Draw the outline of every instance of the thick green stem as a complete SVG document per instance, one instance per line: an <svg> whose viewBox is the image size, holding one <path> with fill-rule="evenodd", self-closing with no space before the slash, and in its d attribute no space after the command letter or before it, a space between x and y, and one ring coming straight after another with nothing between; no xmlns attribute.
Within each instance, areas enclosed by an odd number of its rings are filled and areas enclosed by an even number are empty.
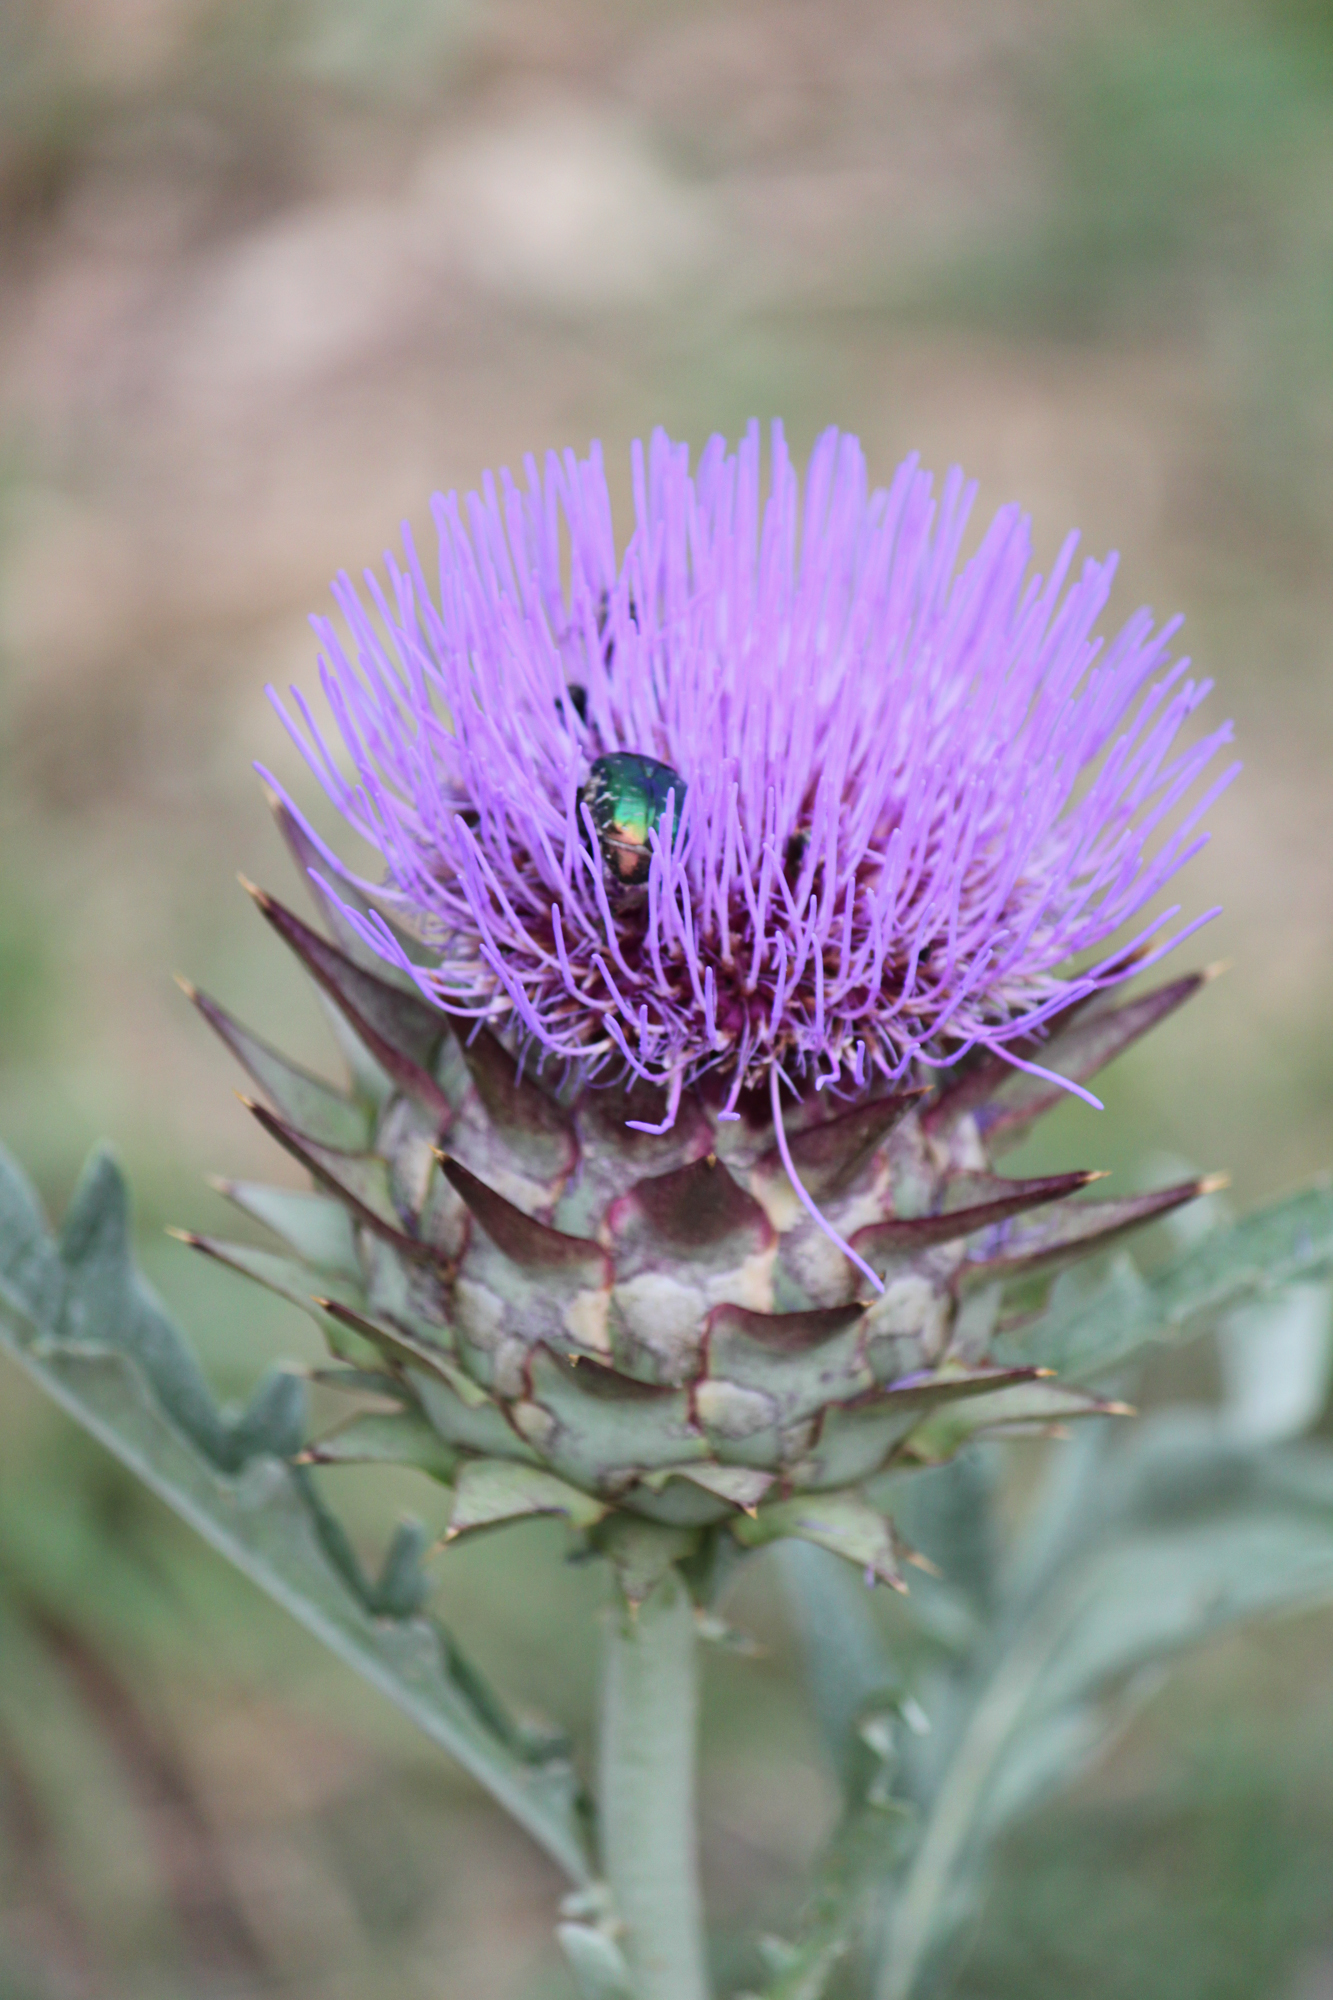
<svg viewBox="0 0 1333 2000"><path fill-rule="evenodd" d="M696 1724L698 1707L695 1620L688 1592L676 1572L670 1569L632 1615L618 1605L610 1624L603 1693L600 1777L603 1864L624 1930L622 1944L638 2000L708 2000L701 1903L698 1879L695 1809Z"/></svg>

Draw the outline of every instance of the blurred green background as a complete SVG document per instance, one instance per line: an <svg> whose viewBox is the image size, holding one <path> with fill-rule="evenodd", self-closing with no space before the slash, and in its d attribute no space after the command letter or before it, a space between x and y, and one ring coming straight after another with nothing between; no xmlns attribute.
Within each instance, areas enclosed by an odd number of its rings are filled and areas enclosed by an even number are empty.
<svg viewBox="0 0 1333 2000"><path fill-rule="evenodd" d="M1188 960L1231 959L1230 975L1113 1072L1103 1116L1071 1103L1042 1136L1040 1158L1148 1177L1168 1155L1232 1172L1239 1207L1292 1186L1331 1156L1333 920L1333 10L1326 0L1063 0L638 0L3 0L0 43L0 1128L58 1210L92 1139L114 1134L138 1189L145 1259L227 1390L240 1391L274 1352L315 1357L312 1330L162 1239L162 1223L214 1228L226 1212L203 1175L283 1171L230 1094L237 1078L170 982L180 967L256 1025L323 1057L317 1014L234 883L235 871L294 890L249 762L269 762L314 805L262 687L313 674L308 628L334 570L370 563L431 494L524 453L600 437L622 487L628 440L660 421L692 439L781 413L800 453L829 421L859 432L879 480L909 448L980 479L982 511L1021 498L1047 560L1070 524L1125 555L1113 611L1185 609L1190 648L1236 722L1246 769L1186 881L1189 908L1226 904ZM554 1876L481 1796L6 1373L0 1380L0 1997L291 1995L296 2000L532 2000L565 1992L548 1940ZM1319 1616L1229 1642L1173 1679L1105 1769L1013 1842L963 1982L969 1997L1333 1996L1333 1618ZM775 1592L757 1563L735 1609L768 1646L761 1661L711 1660L704 1844L717 1927L782 1921L830 1809ZM561 1564L561 1534L538 1528L452 1552L439 1568L438 1607L509 1693L588 1733L599 1579ZM354 1497L365 1532L432 1494L406 1485ZM1208 1354L1157 1371L1151 1396L1207 1392Z"/></svg>

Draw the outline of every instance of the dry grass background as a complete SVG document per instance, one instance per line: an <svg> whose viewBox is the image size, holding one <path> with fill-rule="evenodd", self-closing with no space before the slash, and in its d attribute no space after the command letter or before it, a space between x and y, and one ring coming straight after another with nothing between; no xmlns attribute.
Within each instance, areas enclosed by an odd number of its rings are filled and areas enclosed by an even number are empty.
<svg viewBox="0 0 1333 2000"><path fill-rule="evenodd" d="M1231 1170L1244 1206L1328 1162L1333 1067L1326 1021L1333 959L1333 25L1324 0L1069 0L640 0L6 0L0 34L0 1127L58 1206L90 1141L114 1133L139 1187L148 1260L229 1387L280 1345L308 1352L305 1330L160 1248L160 1221L206 1227L223 1213L202 1175L274 1167L229 1092L233 1077L170 983L181 966L262 1028L291 1022L318 1054L317 1017L254 923L234 871L292 887L249 765L258 756L311 794L263 697L264 682L313 676L307 626L336 568L364 566L444 488L533 450L602 438L612 468L655 422L695 439L781 413L800 452L829 421L859 432L879 478L910 448L978 477L983 511L1019 497L1048 556L1071 523L1125 555L1115 608L1178 609L1247 761L1187 893L1226 912L1191 954L1234 961L1229 977L1113 1076L1108 1113L1060 1112L1044 1153L1142 1176L1161 1153ZM546 1941L552 1881L499 1817L5 1377L0 1440L0 1994L533 1996L561 1991ZM1319 1869L1333 1836L1310 1775L1329 1771L1333 1697L1320 1623L1215 1654L1081 1810L1083 1835L1033 1833L978 1950L977 1993L1318 1994ZM759 1577L745 1609L772 1644L764 1664L716 1663L707 1834L718 1926L782 1913L825 1806L777 1610ZM538 1531L449 1557L440 1606L510 1689L586 1729L597 1589ZM1117 1810L1152 1797L1176 1884L1172 1921ZM1131 1966L1087 1945L1116 1923L1148 1942Z"/></svg>

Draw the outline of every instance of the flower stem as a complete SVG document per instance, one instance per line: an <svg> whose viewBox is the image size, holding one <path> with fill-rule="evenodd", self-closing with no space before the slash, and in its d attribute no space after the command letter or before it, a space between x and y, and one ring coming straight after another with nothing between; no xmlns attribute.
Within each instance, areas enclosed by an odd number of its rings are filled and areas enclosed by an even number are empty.
<svg viewBox="0 0 1333 2000"><path fill-rule="evenodd" d="M689 1593L671 1568L633 1613L619 1606L611 1622L604 1672L600 1774L603 1863L624 1933L621 1941L638 2000L707 2000L708 1993L697 1860L694 1793L698 1699L695 1624Z"/></svg>

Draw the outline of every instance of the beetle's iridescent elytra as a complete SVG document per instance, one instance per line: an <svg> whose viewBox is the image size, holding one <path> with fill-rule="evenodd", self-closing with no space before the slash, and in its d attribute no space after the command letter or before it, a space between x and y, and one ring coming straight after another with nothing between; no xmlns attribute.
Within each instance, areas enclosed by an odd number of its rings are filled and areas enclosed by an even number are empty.
<svg viewBox="0 0 1333 2000"><path fill-rule="evenodd" d="M581 795L596 829L608 891L623 897L643 889L648 882L652 859L651 832L663 826L671 797L674 826L679 830L686 788L683 780L669 765L636 752L616 752L595 760Z"/></svg>

